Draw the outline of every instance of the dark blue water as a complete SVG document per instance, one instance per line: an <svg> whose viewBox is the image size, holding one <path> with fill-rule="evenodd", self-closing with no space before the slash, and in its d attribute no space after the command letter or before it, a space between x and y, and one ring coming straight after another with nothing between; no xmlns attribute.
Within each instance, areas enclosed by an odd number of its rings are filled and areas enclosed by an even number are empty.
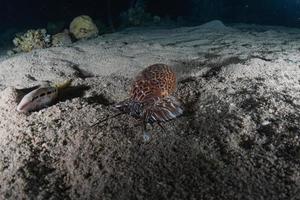
<svg viewBox="0 0 300 200"><path fill-rule="evenodd" d="M162 17L169 16L172 20L181 17L195 21L205 21L217 18L225 22L241 22L263 24L279 25L294 26L299 27L300 23L300 0L162 0L144 0L145 10L150 13ZM18 26L25 27L44 26L50 21L59 21L63 20L67 21L81 14L86 14L94 18L99 19L105 23L108 23L108 14L112 18L113 22L117 26L120 22L120 14L135 4L138 0L86 0L82 1L66 0L29 0L25 1L19 0L2 0L0 10L1 28L13 27Z"/></svg>
<svg viewBox="0 0 300 200"><path fill-rule="evenodd" d="M91 16L95 20L103 26L108 27L104 30L116 31L123 27L134 25L124 22L124 15L121 14L131 9L141 7L144 12L152 16L159 16L160 22L167 21L176 25L194 25L199 24L216 19L223 21L225 23L247 23L252 24L275 25L294 27L300 27L300 0L83 0L79 1L69 0L2 0L0 8L0 17L1 21L0 28L0 48L7 45L11 44L11 41L16 33L27 30L31 28L46 28L51 23L60 23L61 29L68 28L71 20L75 17L83 14ZM149 21L138 25L150 25Z"/></svg>

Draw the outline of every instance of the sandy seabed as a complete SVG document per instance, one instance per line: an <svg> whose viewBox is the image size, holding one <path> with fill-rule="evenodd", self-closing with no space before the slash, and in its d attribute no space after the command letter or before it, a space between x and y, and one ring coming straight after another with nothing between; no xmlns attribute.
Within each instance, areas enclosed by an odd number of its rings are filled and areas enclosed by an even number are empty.
<svg viewBox="0 0 300 200"><path fill-rule="evenodd" d="M100 36L94 39L75 43L72 46L39 50L0 59L0 199L256 199L300 199L300 55L300 29L239 24L231 26L225 26L218 20L200 26L175 28L134 28L111 34ZM175 95L183 104L185 111L182 117L164 124L167 132L163 132L159 126L149 127L151 135L150 141L144 141L141 127L136 125L136 120L126 115L111 119L98 126L90 127L98 120L114 114L113 104L126 98L133 78L142 69L154 63L164 63L173 67L178 76L178 86ZM24 88L29 88L45 81L59 82L70 78L74 79L73 86L62 93L55 104L39 111L26 115L17 112L16 107Z"/></svg>

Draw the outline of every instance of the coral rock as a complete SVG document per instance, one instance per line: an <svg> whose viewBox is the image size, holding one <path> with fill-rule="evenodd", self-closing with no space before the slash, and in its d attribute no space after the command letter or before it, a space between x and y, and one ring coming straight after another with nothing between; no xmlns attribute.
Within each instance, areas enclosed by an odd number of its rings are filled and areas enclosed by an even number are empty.
<svg viewBox="0 0 300 200"><path fill-rule="evenodd" d="M81 15L73 19L73 20L70 25L70 33L77 39L84 39L97 36L98 34L98 28L90 17L85 15Z"/></svg>
<svg viewBox="0 0 300 200"><path fill-rule="evenodd" d="M65 32L58 33L52 36L52 46L56 47L69 45L70 44L72 43L71 38L69 35L69 31L67 30L63 31Z"/></svg>
<svg viewBox="0 0 300 200"><path fill-rule="evenodd" d="M45 29L39 29L35 30L28 30L25 34L21 35L17 35L13 40L13 42L16 47L15 51L18 52L28 52L34 49L36 49L45 48L50 46L50 35L47 34Z"/></svg>

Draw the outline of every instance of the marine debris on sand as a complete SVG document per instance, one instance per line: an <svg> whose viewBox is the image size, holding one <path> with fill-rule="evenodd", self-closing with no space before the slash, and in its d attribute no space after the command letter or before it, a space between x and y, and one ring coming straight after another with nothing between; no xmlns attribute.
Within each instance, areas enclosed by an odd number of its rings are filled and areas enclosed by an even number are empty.
<svg viewBox="0 0 300 200"><path fill-rule="evenodd" d="M300 170L300 90L299 85L300 75L299 38L300 30L281 27L259 27L240 24L229 27L224 25L218 20L202 26L174 28L132 28L92 39L74 43L66 47L46 48L0 60L0 199L201 199L295 199L299 198ZM128 115L107 120L100 126L90 127L98 120L105 119L114 113L112 105L126 98L132 81L136 74L153 63L164 63L172 67L178 75L177 90L174 95L183 105L185 112L180 118L164 123L165 132L156 124L147 132L152 135L145 143L140 126L135 126L136 121ZM32 87L43 81L59 82L68 79L74 79L74 93L67 98L41 110L25 115L16 111L18 89Z"/></svg>

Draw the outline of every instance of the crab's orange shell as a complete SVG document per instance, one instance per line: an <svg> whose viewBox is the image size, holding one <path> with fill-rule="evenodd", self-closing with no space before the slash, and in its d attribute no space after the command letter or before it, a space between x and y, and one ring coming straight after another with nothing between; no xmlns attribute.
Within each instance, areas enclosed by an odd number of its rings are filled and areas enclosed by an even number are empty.
<svg viewBox="0 0 300 200"><path fill-rule="evenodd" d="M143 101L148 98L153 96L158 97L165 97L169 96L175 91L176 87L176 76L174 72L168 65L162 64L155 64L148 67L138 74L133 82L130 94L131 99L138 101Z"/></svg>

